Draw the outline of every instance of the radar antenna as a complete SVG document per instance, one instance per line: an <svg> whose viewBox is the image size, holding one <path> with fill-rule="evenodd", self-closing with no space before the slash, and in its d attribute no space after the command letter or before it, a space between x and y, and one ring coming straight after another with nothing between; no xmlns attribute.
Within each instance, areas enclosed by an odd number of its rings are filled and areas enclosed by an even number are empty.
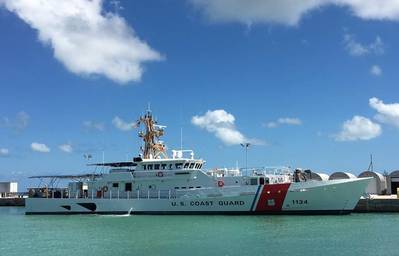
<svg viewBox="0 0 399 256"><path fill-rule="evenodd" d="M166 126L157 125L157 123L154 119L148 105L148 109L145 115L140 117L137 122L136 127L138 127L141 123L144 127L144 131L141 131L137 134L144 140L144 148L142 148L143 155L143 159L147 159L168 158L166 151L166 146L163 142L158 139L164 135L164 129Z"/></svg>

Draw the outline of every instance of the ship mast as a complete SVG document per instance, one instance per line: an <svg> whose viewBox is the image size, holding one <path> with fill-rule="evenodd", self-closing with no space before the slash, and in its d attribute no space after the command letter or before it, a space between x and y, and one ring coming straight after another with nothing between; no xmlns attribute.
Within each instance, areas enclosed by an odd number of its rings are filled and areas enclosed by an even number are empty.
<svg viewBox="0 0 399 256"><path fill-rule="evenodd" d="M145 115L140 117L136 124L142 124L145 131L139 131L139 137L143 138L144 144L144 148L142 148L143 155L143 159L147 159L168 158L166 151L166 147L163 142L158 139L164 135L164 129L166 126L157 125L157 123L154 119L150 110L148 109Z"/></svg>

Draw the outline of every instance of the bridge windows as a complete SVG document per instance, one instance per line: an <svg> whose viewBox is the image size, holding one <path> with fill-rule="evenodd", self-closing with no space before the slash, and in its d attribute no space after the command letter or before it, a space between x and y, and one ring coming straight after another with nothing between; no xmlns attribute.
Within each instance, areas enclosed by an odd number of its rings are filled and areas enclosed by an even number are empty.
<svg viewBox="0 0 399 256"><path fill-rule="evenodd" d="M142 169L151 171L152 170L163 170L170 169L168 170L179 169L201 169L203 165L201 162L193 162L189 161L191 162L181 162L166 164L168 163L156 163L152 164L142 165Z"/></svg>
<svg viewBox="0 0 399 256"><path fill-rule="evenodd" d="M119 183L114 183L113 182L112 187L117 188L119 187Z"/></svg>
<svg viewBox="0 0 399 256"><path fill-rule="evenodd" d="M186 169L201 169L202 167L202 163L198 162L186 162L185 164L184 162L183 168Z"/></svg>
<svg viewBox="0 0 399 256"><path fill-rule="evenodd" d="M132 191L132 183L125 183L125 191Z"/></svg>

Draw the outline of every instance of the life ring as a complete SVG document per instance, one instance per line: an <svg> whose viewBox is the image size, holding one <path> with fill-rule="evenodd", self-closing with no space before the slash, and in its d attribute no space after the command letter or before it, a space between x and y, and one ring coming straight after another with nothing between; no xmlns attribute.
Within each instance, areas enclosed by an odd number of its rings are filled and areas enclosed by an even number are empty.
<svg viewBox="0 0 399 256"><path fill-rule="evenodd" d="M165 176L164 175L163 172L159 171L160 172L157 172L156 176L161 177Z"/></svg>
<svg viewBox="0 0 399 256"><path fill-rule="evenodd" d="M105 186L101 189L105 192L109 191L108 190L108 187L106 186Z"/></svg>
<svg viewBox="0 0 399 256"><path fill-rule="evenodd" d="M223 187L224 186L224 182L221 180L220 179L217 183L218 187Z"/></svg>

